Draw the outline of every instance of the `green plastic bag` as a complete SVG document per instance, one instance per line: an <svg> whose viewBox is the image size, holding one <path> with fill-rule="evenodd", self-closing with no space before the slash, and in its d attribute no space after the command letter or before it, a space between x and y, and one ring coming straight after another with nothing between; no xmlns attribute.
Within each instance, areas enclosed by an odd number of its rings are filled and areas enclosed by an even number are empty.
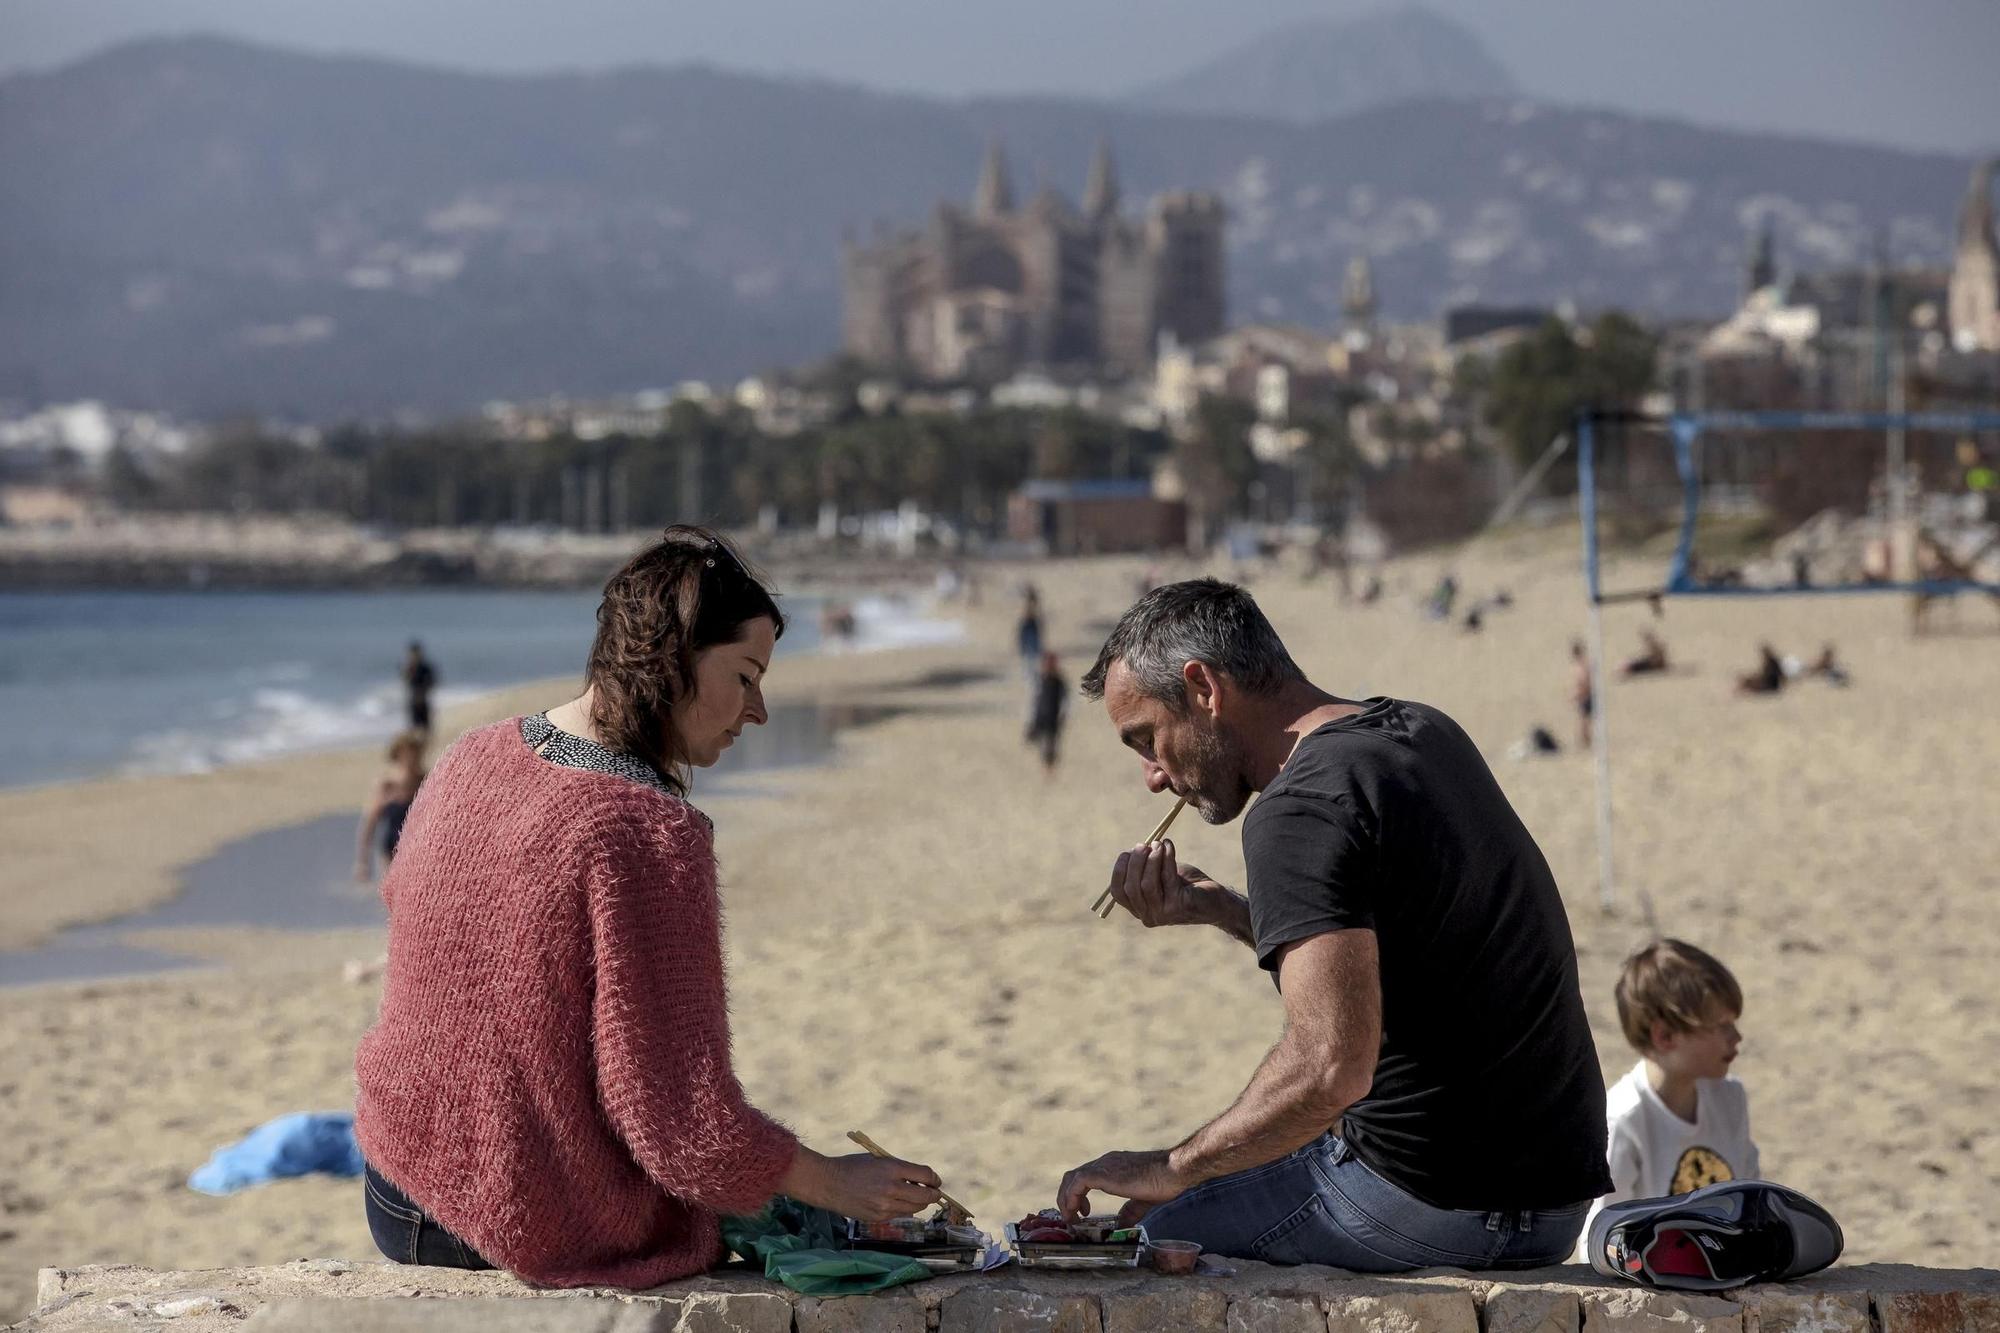
<svg viewBox="0 0 2000 1333"><path fill-rule="evenodd" d="M744 1259L764 1261L765 1276L803 1294L842 1295L872 1292L930 1277L930 1269L908 1257L872 1251L844 1249L846 1220L833 1212L779 1195L757 1215L722 1218L721 1227L724 1244Z"/></svg>
<svg viewBox="0 0 2000 1333"><path fill-rule="evenodd" d="M853 1250L806 1249L773 1254L766 1259L765 1275L800 1293L816 1295L846 1295L873 1292L931 1277L931 1270L912 1258L880 1252Z"/></svg>

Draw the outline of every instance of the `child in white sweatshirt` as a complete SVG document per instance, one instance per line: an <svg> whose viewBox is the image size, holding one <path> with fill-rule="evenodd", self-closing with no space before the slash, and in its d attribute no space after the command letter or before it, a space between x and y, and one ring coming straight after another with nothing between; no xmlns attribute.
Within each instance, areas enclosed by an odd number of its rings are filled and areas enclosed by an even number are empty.
<svg viewBox="0 0 2000 1333"><path fill-rule="evenodd" d="M1738 1025L1744 1007L1740 986L1729 970L1709 953L1681 941L1664 938L1639 951L1625 962L1615 992L1621 1028L1642 1059L1608 1091L1609 1165L1614 1191L1598 1200L1592 1212L1609 1202L1676 1195L1725 1180L1760 1178L1759 1153L1751 1136L1746 1089L1728 1070L1742 1044Z"/></svg>

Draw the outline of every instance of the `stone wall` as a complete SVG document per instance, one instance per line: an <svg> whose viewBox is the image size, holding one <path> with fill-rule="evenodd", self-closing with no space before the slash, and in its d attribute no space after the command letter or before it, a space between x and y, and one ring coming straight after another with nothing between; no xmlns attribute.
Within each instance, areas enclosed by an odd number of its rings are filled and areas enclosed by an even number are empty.
<svg viewBox="0 0 2000 1333"><path fill-rule="evenodd" d="M709 1276L648 1291L541 1291L502 1275L321 1259L275 1267L179 1272L113 1266L42 1270L37 1311L20 1330L161 1329L184 1333L239 1329L277 1332L442 1330L475 1333L957 1333L1146 1333L1151 1330L1213 1330L1217 1333L1771 1333L2000 1333L2000 1273L1877 1265L1837 1268L1796 1285L1751 1287L1721 1296L1668 1295L1609 1283L1581 1267L1554 1268L1496 1278L1441 1271L1389 1279L1230 1260L1229 1276L1164 1277L1149 1273L1042 1274L1008 1267L986 1275L939 1278L871 1296L815 1300L748 1276Z"/></svg>

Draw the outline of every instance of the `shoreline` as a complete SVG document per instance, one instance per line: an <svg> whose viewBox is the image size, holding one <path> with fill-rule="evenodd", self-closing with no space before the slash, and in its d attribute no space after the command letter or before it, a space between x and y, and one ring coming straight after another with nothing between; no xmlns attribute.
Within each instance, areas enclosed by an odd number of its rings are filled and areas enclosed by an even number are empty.
<svg viewBox="0 0 2000 1333"><path fill-rule="evenodd" d="M178 896L186 873L224 848L258 834L348 812L356 817L381 766L380 744L345 741L191 772L112 773L0 788L0 844L11 849L0 878L0 955L40 950L62 929L105 924L156 908ZM572 698L577 678L558 675L483 691L439 709L431 760L467 730ZM774 707L820 703L817 692L785 687L803 663L900 656L927 645L892 643L851 649L822 645L781 659L785 664L770 695ZM965 609L951 608L955 615L931 614L925 620L956 626L961 641L968 631ZM103 832L136 821L147 831L142 840L110 839Z"/></svg>
<svg viewBox="0 0 2000 1333"><path fill-rule="evenodd" d="M0 843L10 847L9 863L0 884L0 935L10 953L40 947L60 928L99 924L155 907L180 893L179 876L223 847L259 833L345 812L357 815L381 764L379 747L370 745L306 751L193 773L103 776L0 790ZM444 710L437 733L441 741L514 713L531 700L551 698L574 683L561 677L494 691ZM108 837L109 831L137 823L145 829L142 840Z"/></svg>

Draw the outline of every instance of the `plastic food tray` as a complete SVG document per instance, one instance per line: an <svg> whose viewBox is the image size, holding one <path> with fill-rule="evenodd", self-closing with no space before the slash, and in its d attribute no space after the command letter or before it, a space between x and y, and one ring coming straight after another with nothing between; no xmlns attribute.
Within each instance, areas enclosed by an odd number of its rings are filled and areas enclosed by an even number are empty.
<svg viewBox="0 0 2000 1333"><path fill-rule="evenodd" d="M945 1243L880 1240L857 1234L859 1228L853 1219L849 1219L846 1248L906 1256L937 1272L975 1271L980 1267L984 1252L980 1247Z"/></svg>
<svg viewBox="0 0 2000 1333"><path fill-rule="evenodd" d="M1018 1263L1025 1268L1044 1268L1054 1270L1072 1270L1134 1268L1138 1267L1143 1246L1143 1238L1114 1242L1021 1242L1015 1222L1005 1225L1005 1237Z"/></svg>

